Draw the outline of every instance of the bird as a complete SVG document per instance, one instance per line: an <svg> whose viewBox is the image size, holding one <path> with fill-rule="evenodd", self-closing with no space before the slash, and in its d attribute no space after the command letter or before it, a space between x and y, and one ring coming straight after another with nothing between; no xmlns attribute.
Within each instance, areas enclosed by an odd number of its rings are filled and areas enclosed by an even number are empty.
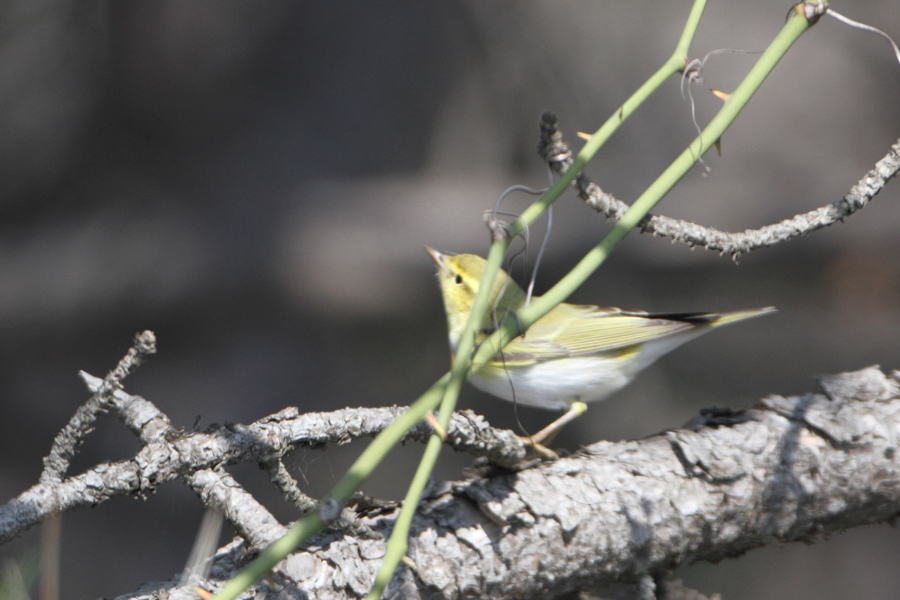
<svg viewBox="0 0 900 600"><path fill-rule="evenodd" d="M659 313L560 303L505 346L495 358L471 376L470 382L477 388L499 398L524 405L553 410L567 410L565 415L530 438L535 444L547 441L565 425L588 409L586 403L602 400L629 384L639 372L667 353L717 327L772 313L776 308L768 307L729 312ZM486 265L485 258L472 254L449 254L424 246L438 267L437 275L445 309L451 354L455 356ZM526 293L501 268L493 281L489 297L489 310L479 326L475 343L480 343L508 316L513 317L526 303Z"/></svg>

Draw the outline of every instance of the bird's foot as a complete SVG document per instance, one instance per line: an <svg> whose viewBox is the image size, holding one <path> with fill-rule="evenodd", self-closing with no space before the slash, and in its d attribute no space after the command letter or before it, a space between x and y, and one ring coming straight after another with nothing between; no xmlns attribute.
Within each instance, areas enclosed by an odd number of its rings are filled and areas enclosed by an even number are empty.
<svg viewBox="0 0 900 600"><path fill-rule="evenodd" d="M528 437L518 436L518 438L525 446L529 446L533 449L535 454L539 459L547 461L558 460L559 456L556 452L546 447L536 440L536 437Z"/></svg>

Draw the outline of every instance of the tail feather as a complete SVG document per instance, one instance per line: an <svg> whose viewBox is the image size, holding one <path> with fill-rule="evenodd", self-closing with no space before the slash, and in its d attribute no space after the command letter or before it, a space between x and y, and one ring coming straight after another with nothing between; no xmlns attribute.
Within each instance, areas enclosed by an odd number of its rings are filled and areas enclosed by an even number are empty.
<svg viewBox="0 0 900 600"><path fill-rule="evenodd" d="M776 312L775 308L770 306L762 308L737 311L719 314L716 319L711 322L712 327L729 324L735 322L760 316Z"/></svg>
<svg viewBox="0 0 900 600"><path fill-rule="evenodd" d="M715 327L776 312L775 307L765 307L763 308L742 310L723 313L706 313L702 312L686 313L645 313L645 316L649 318L683 322L695 325L710 325Z"/></svg>

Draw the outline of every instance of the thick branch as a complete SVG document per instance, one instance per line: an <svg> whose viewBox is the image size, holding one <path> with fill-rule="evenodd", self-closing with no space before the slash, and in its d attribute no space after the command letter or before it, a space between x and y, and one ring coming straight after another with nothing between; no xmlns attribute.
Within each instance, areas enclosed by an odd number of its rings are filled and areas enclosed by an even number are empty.
<svg viewBox="0 0 900 600"><path fill-rule="evenodd" d="M387 595L414 580L422 598L453 598L462 596L555 597L577 590L595 590L613 582L637 582L662 575L681 564L734 556L761 545L801 540L863 524L890 520L900 514L900 471L897 467L896 433L900 427L900 372L888 379L875 367L860 372L821 378L821 392L793 398L770 396L751 411L709 413L688 428L668 431L648 439L621 443L600 442L571 457L516 473L505 472L442 486L422 506L413 526L409 555L416 567L416 578L396 576ZM384 552L384 540L365 540L329 533L279 564L273 594L344 599L358 596L368 588ZM224 577L240 565L239 544L223 549L214 577ZM375 530L388 530L396 513L389 512L367 521Z"/></svg>
<svg viewBox="0 0 900 600"><path fill-rule="evenodd" d="M99 465L78 476L62 480L44 480L0 508L0 544L5 542L27 529L42 522L54 513L85 505L97 505L113 497L125 495L143 495L166 482L180 477L200 495L205 504L219 508L240 533L256 548L269 544L280 535L281 525L220 467L241 462L268 462L279 459L298 446L318 446L374 436L396 419L405 407L344 409L328 413L299 414L298 408L290 407L247 426L231 425L204 432L186 433L173 427L167 416L146 399L115 388L104 401L145 445L133 459L111 464ZM448 431L448 444L458 450L489 458L497 464L515 464L526 458L528 450L511 431L492 429L483 418L468 410L454 415ZM422 423L409 433L407 439L425 441L432 432L429 425ZM82 377L94 393L98 392L105 381L82 372Z"/></svg>
<svg viewBox="0 0 900 600"><path fill-rule="evenodd" d="M893 519L900 513L900 470L896 469L897 432L900 427L900 372L887 379L876 367L859 372L820 379L821 393L791 398L771 396L747 412L711 412L683 428L632 443L597 443L571 458L515 472L499 469L485 476L435 487L417 515L409 547L414 572L405 566L391 586L424 597L458 597L464 595L558 596L576 590L594 590L614 582L632 582L645 591L657 585L671 568L697 560L719 560L768 543L800 540L858 525ZM221 550L213 580L230 577L256 551L280 536L285 528L221 468L239 460L277 461L297 445L336 442L376 434L403 409L365 409L303 415L290 408L248 426L231 426L190 434L174 429L166 416L151 403L89 375L82 375L94 393L106 388L104 401L146 445L132 460L96 466L81 475L58 481L43 481L0 509L0 539L5 540L56 512L126 494L142 494L165 481L180 476L207 504L223 511L245 539ZM281 563L274 580L274 594L342 598L366 592L384 553L384 541L377 536L388 531L396 516L395 505L361 502L360 526L324 533ZM525 457L523 446L511 433L493 430L476 415L457 415L448 431L448 444L505 460ZM411 437L428 438L430 427L420 424Z"/></svg>
<svg viewBox="0 0 900 600"><path fill-rule="evenodd" d="M885 155L842 199L822 207L758 229L735 233L725 232L691 222L658 215L649 215L640 223L641 231L683 242L692 247L699 246L738 258L740 254L779 243L833 224L863 208L900 170L900 138ZM541 125L540 155L557 174L565 173L574 162L567 144L563 141L555 115L544 112ZM572 185L587 204L611 220L620 220L630 206L603 191L582 171Z"/></svg>

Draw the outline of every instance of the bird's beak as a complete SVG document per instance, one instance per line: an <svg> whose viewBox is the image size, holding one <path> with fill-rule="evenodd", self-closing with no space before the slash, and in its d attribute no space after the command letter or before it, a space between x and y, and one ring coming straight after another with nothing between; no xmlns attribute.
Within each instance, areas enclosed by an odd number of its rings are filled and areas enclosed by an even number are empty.
<svg viewBox="0 0 900 600"><path fill-rule="evenodd" d="M446 266L443 261L446 255L434 249L427 246L423 246L441 270L446 270Z"/></svg>

